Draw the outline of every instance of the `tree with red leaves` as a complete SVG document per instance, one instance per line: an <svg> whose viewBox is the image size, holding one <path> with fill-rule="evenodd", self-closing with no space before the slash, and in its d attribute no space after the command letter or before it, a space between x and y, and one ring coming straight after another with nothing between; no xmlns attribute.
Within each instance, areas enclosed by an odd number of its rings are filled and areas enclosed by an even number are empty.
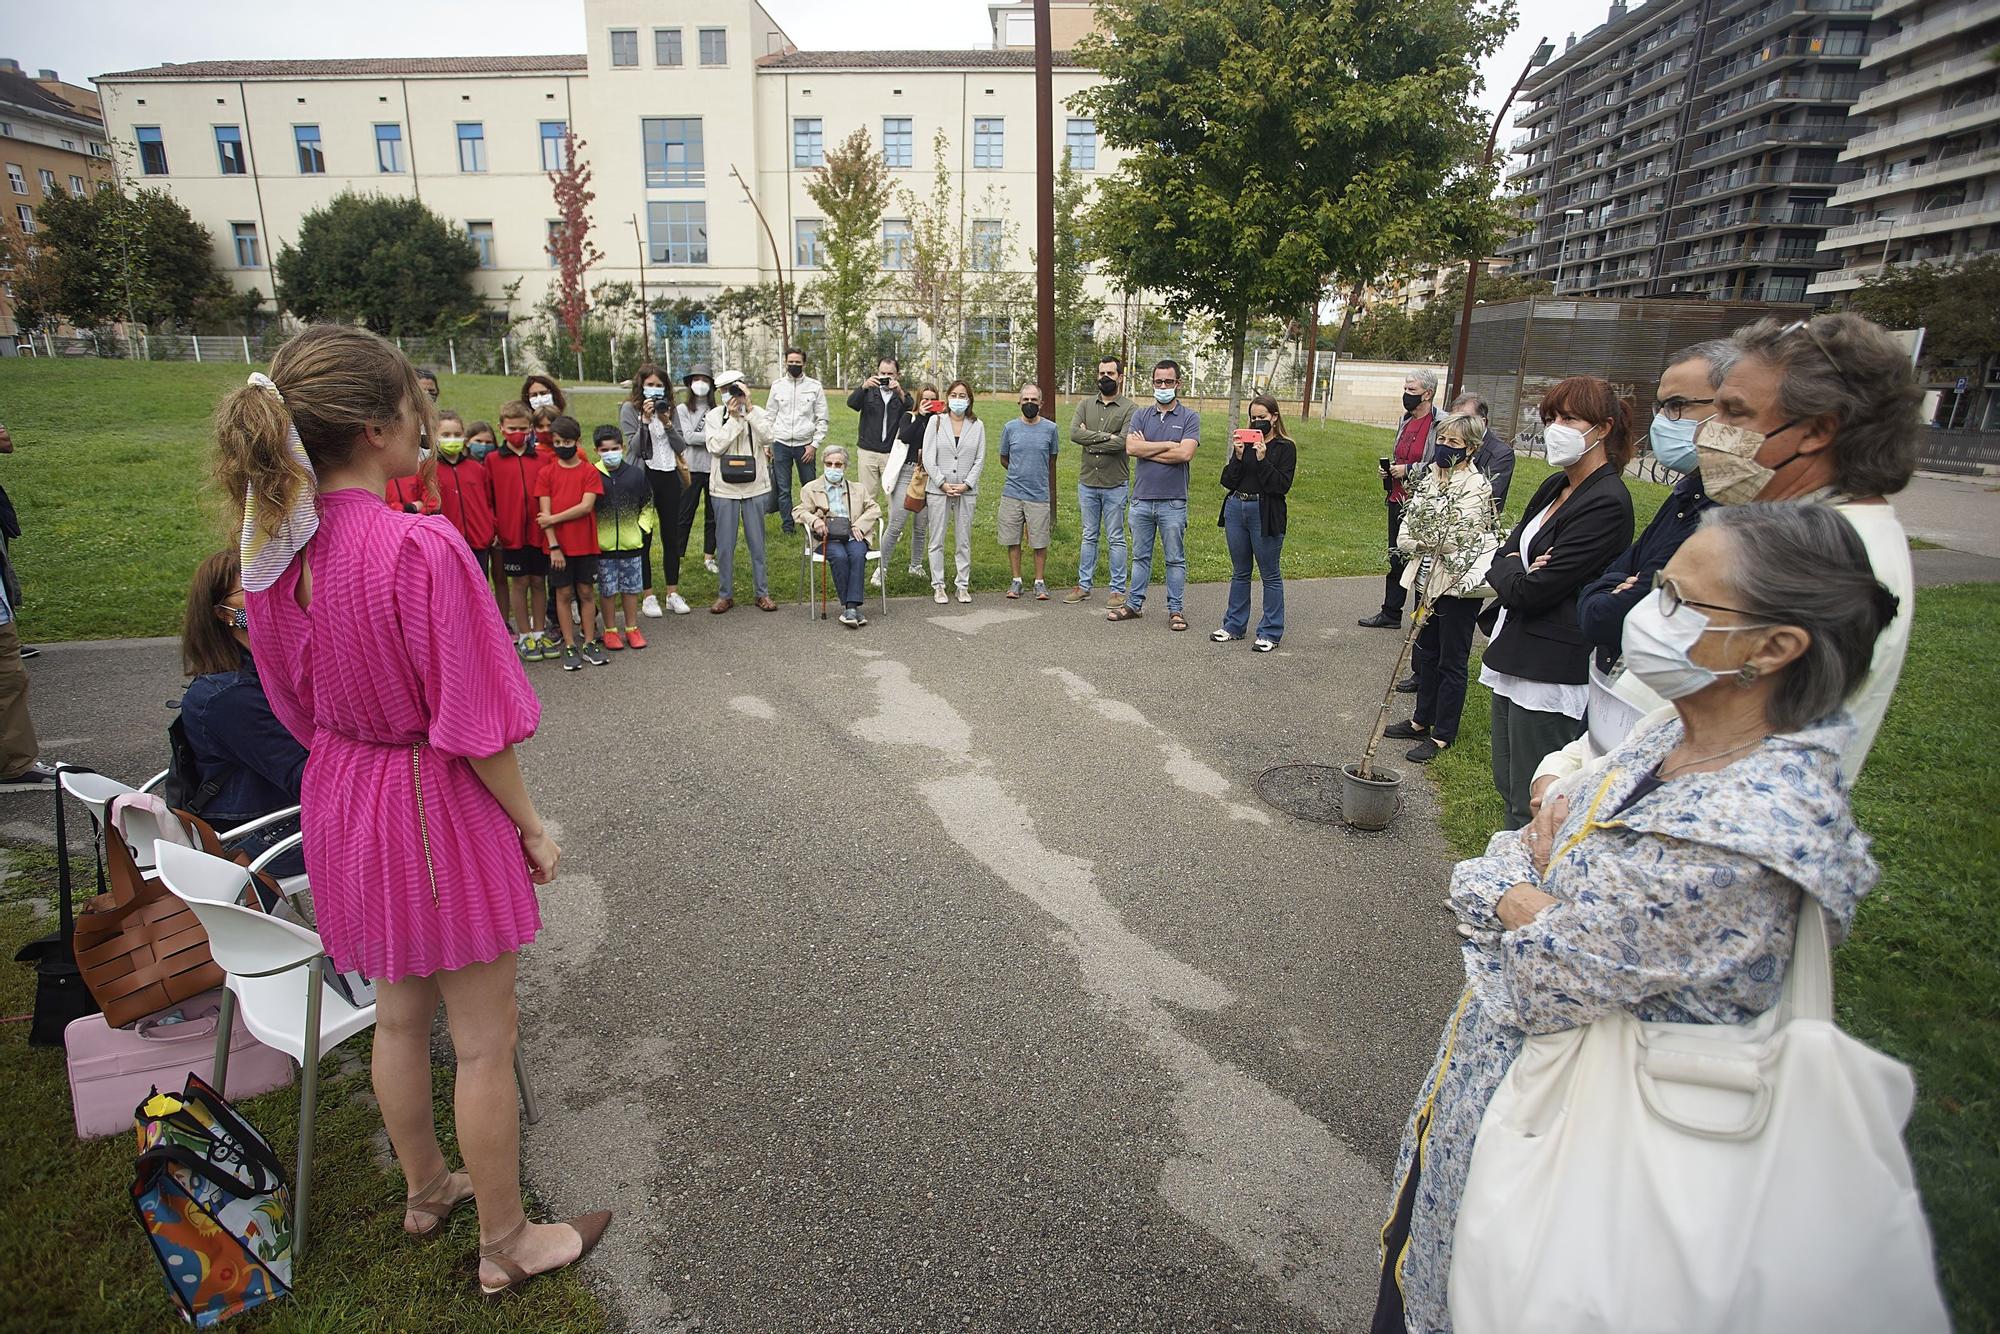
<svg viewBox="0 0 2000 1334"><path fill-rule="evenodd" d="M549 173L559 222L546 247L558 266L557 309L572 352L580 360L583 354L583 333L588 304L584 280L586 272L605 257L588 239L591 226L589 207L596 197L590 186L592 171L582 153L587 144L568 127L563 135L561 166Z"/></svg>

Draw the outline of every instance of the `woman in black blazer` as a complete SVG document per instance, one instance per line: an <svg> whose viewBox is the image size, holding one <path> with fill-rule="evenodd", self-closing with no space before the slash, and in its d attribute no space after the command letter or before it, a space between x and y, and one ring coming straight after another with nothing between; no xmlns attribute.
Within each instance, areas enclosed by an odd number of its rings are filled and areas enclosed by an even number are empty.
<svg viewBox="0 0 2000 1334"><path fill-rule="evenodd" d="M1496 595L1480 619L1489 638L1479 682L1492 690L1491 735L1493 780L1507 807L1506 828L1517 829L1529 823L1532 774L1543 757L1579 736L1587 704L1590 643L1578 624L1578 593L1631 543L1633 507L1621 473L1633 454L1629 410L1606 381L1592 377L1571 377L1551 387L1539 406L1549 462L1562 470L1542 483L1493 561L1488 580Z"/></svg>

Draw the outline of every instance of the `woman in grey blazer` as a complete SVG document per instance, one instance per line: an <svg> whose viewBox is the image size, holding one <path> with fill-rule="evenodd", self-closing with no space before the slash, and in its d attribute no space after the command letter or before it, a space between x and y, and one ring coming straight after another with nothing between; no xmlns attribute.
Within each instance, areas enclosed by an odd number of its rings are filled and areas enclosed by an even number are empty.
<svg viewBox="0 0 2000 1334"><path fill-rule="evenodd" d="M929 563L935 603L946 604L944 545L947 521L955 527L956 581L958 602L970 603L971 537L977 488L985 451L983 424L974 416L972 391L964 380L955 380L946 390L947 411L931 418L924 437L923 460L928 479L926 512L929 531Z"/></svg>

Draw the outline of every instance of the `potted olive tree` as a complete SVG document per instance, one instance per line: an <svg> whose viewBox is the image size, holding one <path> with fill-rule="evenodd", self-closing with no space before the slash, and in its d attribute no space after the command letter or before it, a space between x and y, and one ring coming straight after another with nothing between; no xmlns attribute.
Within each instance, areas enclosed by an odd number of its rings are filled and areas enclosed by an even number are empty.
<svg viewBox="0 0 2000 1334"><path fill-rule="evenodd" d="M1396 698L1395 684L1404 675L1415 641L1432 610L1437 590L1456 588L1476 570L1482 575L1497 549L1500 535L1489 488L1468 461L1452 469L1428 468L1413 491L1400 528L1407 546L1414 548L1414 607L1411 625L1388 677L1380 708L1359 763L1342 766L1342 818L1352 827L1369 830L1386 829L1400 805L1402 776L1395 770L1377 769L1374 762ZM1453 428L1452 420L1439 429L1442 436ZM1477 449L1476 437L1468 448Z"/></svg>

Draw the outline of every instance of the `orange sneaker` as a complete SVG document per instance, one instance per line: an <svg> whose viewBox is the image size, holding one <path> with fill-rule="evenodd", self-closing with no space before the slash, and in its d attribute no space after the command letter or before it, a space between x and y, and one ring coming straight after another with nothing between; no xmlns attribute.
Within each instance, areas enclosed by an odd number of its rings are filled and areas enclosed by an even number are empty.
<svg viewBox="0 0 2000 1334"><path fill-rule="evenodd" d="M606 650L617 651L626 648L625 639L619 630L607 627L604 631L602 638L602 645Z"/></svg>
<svg viewBox="0 0 2000 1334"><path fill-rule="evenodd" d="M635 627L626 631L624 635L625 642L631 649L636 650L644 649L648 646L648 642L640 630Z"/></svg>

